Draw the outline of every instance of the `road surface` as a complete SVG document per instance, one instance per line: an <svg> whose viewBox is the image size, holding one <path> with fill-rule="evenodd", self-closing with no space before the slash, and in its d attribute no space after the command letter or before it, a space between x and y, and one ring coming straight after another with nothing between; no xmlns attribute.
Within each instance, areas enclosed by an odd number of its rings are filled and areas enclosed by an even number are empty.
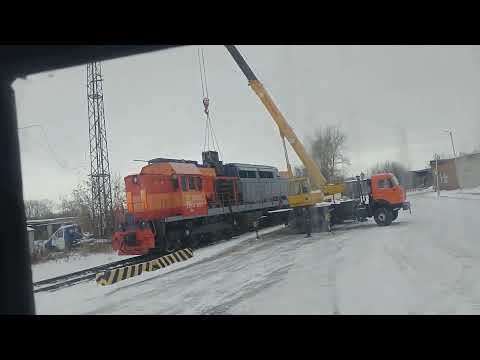
<svg viewBox="0 0 480 360"><path fill-rule="evenodd" d="M401 212L398 219L389 227L379 227L371 220L367 223L347 225L330 233L315 234L307 239L300 235L289 235L283 230L263 235L258 241L251 234L196 251L192 260L102 288L94 283L81 284L54 292L36 294L37 313L44 314L475 314L480 312L480 234L478 228L480 221L480 196L464 199L443 197L439 199L430 193L413 195L409 199L412 203L412 214Z"/></svg>

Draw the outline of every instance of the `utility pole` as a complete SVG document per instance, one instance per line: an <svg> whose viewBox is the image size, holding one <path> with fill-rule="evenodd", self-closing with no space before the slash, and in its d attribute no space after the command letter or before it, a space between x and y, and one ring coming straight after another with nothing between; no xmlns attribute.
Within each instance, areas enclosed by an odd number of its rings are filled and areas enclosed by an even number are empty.
<svg viewBox="0 0 480 360"><path fill-rule="evenodd" d="M87 64L87 87L88 109L89 131L90 161L91 199L91 209L94 227L94 234L98 237L105 237L113 228L113 214L112 201L111 178L110 171L104 109L103 84L101 65L98 61Z"/></svg>
<svg viewBox="0 0 480 360"><path fill-rule="evenodd" d="M443 130L448 133L449 133L451 141L452 148L453 152L454 158L456 158L456 153L454 145L452 131L450 130Z"/></svg>
<svg viewBox="0 0 480 360"><path fill-rule="evenodd" d="M454 144L452 131L450 130L445 129L444 131L448 133L449 133L451 141L452 149L453 151L454 159L455 173L457 178L458 184L458 186L461 190L462 186L460 184L460 180L457 167L457 158L455 149Z"/></svg>
<svg viewBox="0 0 480 360"><path fill-rule="evenodd" d="M441 196L440 195L440 189L439 178L438 163L439 155L437 154L435 154L436 172L436 177L437 197Z"/></svg>

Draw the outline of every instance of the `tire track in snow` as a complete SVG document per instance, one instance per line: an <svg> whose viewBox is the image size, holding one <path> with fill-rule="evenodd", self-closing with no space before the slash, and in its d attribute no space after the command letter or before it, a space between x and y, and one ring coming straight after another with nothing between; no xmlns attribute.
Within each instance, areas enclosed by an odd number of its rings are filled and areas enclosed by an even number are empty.
<svg viewBox="0 0 480 360"><path fill-rule="evenodd" d="M328 234L330 238L322 240L328 240L329 245L332 245L333 251L329 255L330 260L328 266L328 280L331 292L332 305L333 309L333 315L340 315L342 314L340 306L341 301L338 289L338 276L341 266L344 262L344 258L343 251L346 245L350 242L355 241L355 239L350 232L353 230L363 230L367 231L377 227L377 224L355 222L338 226Z"/></svg>
<svg viewBox="0 0 480 360"><path fill-rule="evenodd" d="M339 301L337 287L337 274L339 262L342 260L338 258L344 246L344 243L346 239L344 236L336 237L335 238L335 234L332 240L335 246L335 251L332 255L332 259L331 263L329 267L329 281L331 288L332 297L333 313L335 315L341 315L339 305Z"/></svg>
<svg viewBox="0 0 480 360"><path fill-rule="evenodd" d="M171 314L225 314L233 306L250 298L269 287L282 280L285 275L293 264L295 249L302 246L302 240L295 236L276 234L259 240L245 241L222 252L222 256L213 256L188 268L178 269L179 271L165 274L165 276L152 278L135 285L137 296L125 296L125 287L116 291L115 298L110 297L107 305L96 309L90 313L118 313L136 311L143 312L142 307L155 308L154 313ZM171 297L177 299L166 301Z"/></svg>
<svg viewBox="0 0 480 360"><path fill-rule="evenodd" d="M479 259L468 254L464 251L458 251L464 249L453 249L443 248L444 251L452 256L456 261L460 262L461 268L460 274L453 284L451 288L445 291L448 295L449 291L450 291L457 295L465 301L473 311L480 312L480 297L472 293L473 283L468 284L469 280L468 278L470 271L474 272L474 266L479 264ZM474 280L476 277L474 274L473 276Z"/></svg>

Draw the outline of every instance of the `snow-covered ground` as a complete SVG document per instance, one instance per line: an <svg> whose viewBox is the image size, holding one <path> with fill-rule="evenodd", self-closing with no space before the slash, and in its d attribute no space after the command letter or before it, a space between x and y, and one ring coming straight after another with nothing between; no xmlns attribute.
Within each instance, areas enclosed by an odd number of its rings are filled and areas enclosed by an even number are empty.
<svg viewBox="0 0 480 360"><path fill-rule="evenodd" d="M480 232L476 226L480 221L477 201L445 197L437 198L429 192L408 197L412 204L412 214L401 212L398 219L390 227L379 227L372 221L360 224L349 224L330 233L314 234L309 240L300 235L289 235L280 231L256 241L253 234L196 251L193 259L110 286L100 287L92 281L56 291L35 294L38 313L69 314L407 314L433 314L480 313Z"/></svg>
<svg viewBox="0 0 480 360"><path fill-rule="evenodd" d="M221 242L213 246L209 246L201 249L195 250L193 258L181 263L176 263L164 269L149 273L144 273L139 277L128 279L113 285L106 287L100 287L93 281L89 283L82 283L70 288L66 288L55 292L43 292L35 294L36 308L38 314L47 313L53 314L76 313L80 313L90 310L90 304L93 303L95 308L98 304L98 296L124 286L142 282L150 278L159 276L205 260L217 255L230 249L245 241L256 241L256 233L248 233L228 241ZM73 256L67 259L61 259L57 261L52 261L32 266L33 277L33 281L45 279L120 260L129 257L127 256L118 257L117 253L106 253L94 254L87 256ZM262 236L282 229L285 226L277 226L259 231L259 235ZM56 299L62 297L61 303L51 301L53 295Z"/></svg>
<svg viewBox="0 0 480 360"><path fill-rule="evenodd" d="M461 189L446 191L444 190L440 191L440 197L445 197L472 200L470 199L476 200L474 199L479 200L480 198L480 187L474 187L476 188L471 188ZM437 192L433 192L428 195L431 197L438 197L438 196Z"/></svg>
<svg viewBox="0 0 480 360"><path fill-rule="evenodd" d="M106 253L95 253L84 256L78 254L67 257L36 264L32 266L32 277L34 282L82 270L120 260L124 258L128 258L130 256L120 257L113 251Z"/></svg>

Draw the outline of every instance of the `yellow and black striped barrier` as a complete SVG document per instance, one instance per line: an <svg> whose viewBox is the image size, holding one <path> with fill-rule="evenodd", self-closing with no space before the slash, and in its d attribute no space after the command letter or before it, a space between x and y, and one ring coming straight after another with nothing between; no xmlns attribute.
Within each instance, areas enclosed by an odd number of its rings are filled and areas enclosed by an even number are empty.
<svg viewBox="0 0 480 360"><path fill-rule="evenodd" d="M110 285L129 278L137 276L146 271L148 272L157 270L166 267L175 263L185 261L192 257L193 257L193 250L186 248L150 261L142 263L102 272L96 274L96 283L103 286Z"/></svg>

